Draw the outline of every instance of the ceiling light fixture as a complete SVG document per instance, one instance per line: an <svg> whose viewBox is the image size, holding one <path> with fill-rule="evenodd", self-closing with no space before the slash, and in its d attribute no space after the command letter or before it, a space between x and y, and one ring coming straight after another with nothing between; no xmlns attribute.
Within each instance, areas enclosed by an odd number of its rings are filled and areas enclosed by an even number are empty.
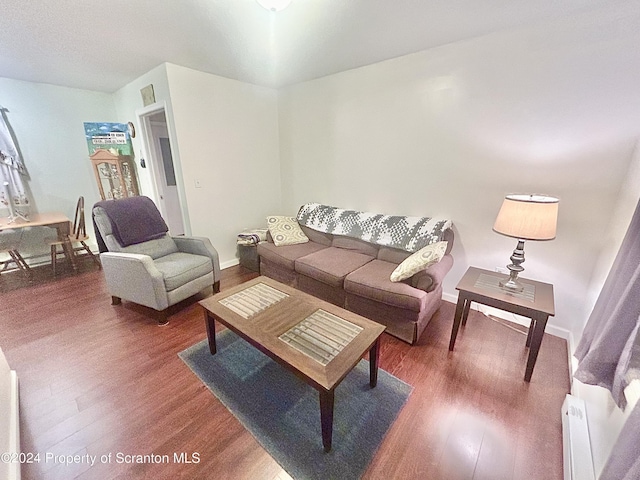
<svg viewBox="0 0 640 480"><path fill-rule="evenodd" d="M270 11L275 12L280 11L284 9L290 4L292 0L256 0L262 7Z"/></svg>

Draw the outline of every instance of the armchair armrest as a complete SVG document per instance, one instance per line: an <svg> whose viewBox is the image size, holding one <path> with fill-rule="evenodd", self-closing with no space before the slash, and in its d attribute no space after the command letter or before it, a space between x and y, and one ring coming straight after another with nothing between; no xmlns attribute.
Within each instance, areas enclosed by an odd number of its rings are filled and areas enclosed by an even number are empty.
<svg viewBox="0 0 640 480"><path fill-rule="evenodd" d="M211 258L213 266L214 282L220 281L220 266L218 252L213 246L208 238L204 237L193 237L177 236L171 238L174 240L179 251L198 255L207 256Z"/></svg>
<svg viewBox="0 0 640 480"><path fill-rule="evenodd" d="M110 295L128 300L160 311L168 308L168 299L162 273L156 267L151 257L147 255L115 252L105 252L100 254L102 266Z"/></svg>
<svg viewBox="0 0 640 480"><path fill-rule="evenodd" d="M450 254L446 254L439 262L414 275L411 282L413 287L429 292L441 285L444 278L453 266L453 258Z"/></svg>

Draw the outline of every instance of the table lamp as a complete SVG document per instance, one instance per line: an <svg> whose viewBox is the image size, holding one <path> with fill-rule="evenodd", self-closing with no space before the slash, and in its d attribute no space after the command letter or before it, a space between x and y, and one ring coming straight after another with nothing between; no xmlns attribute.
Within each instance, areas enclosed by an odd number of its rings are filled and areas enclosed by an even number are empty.
<svg viewBox="0 0 640 480"><path fill-rule="evenodd" d="M512 263L506 266L510 272L508 280L499 282L503 289L513 292L521 292L525 289L516 277L525 269L520 265L525 261L524 252L524 240L531 240L543 241L555 239L557 218L559 198L538 194L509 194L505 198L496 219L493 229L497 233L517 239L518 243L510 259Z"/></svg>

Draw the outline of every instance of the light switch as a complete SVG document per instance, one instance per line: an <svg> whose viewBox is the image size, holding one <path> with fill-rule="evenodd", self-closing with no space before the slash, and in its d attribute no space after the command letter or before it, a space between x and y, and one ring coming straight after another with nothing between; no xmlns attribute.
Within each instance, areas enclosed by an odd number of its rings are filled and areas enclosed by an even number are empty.
<svg viewBox="0 0 640 480"><path fill-rule="evenodd" d="M196 188L200 188L202 187L201 182L201 181L197 179L194 181L195 187Z"/></svg>

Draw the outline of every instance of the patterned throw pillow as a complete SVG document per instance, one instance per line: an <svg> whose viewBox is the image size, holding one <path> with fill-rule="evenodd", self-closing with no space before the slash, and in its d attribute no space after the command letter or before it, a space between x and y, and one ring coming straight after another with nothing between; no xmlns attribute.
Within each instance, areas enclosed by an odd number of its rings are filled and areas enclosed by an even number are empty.
<svg viewBox="0 0 640 480"><path fill-rule="evenodd" d="M279 246L299 244L308 242L309 240L300 227L296 219L291 217L279 216L268 216L267 219L268 230L272 237L275 245Z"/></svg>
<svg viewBox="0 0 640 480"><path fill-rule="evenodd" d="M398 282L412 276L416 273L441 260L445 254L447 246L447 241L441 241L426 246L414 253L403 261L391 274L390 279L393 282Z"/></svg>

